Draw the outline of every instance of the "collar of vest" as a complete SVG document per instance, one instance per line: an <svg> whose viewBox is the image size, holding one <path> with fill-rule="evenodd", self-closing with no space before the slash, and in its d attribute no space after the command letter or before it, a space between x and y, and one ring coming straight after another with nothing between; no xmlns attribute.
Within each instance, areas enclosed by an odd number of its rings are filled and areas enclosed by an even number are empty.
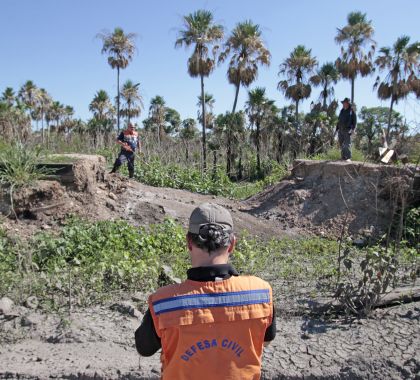
<svg viewBox="0 0 420 380"><path fill-rule="evenodd" d="M191 268L187 271L187 276L189 280L202 282L213 281L217 278L221 278L224 280L229 278L232 276L238 276L239 274L233 266L229 264L220 264L216 265L207 266Z"/></svg>

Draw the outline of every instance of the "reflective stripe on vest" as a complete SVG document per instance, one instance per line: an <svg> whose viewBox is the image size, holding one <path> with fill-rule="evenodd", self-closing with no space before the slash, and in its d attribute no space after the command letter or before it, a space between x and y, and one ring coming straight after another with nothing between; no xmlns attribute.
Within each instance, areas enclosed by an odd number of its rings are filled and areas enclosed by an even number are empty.
<svg viewBox="0 0 420 380"><path fill-rule="evenodd" d="M206 294L195 294L166 298L153 302L153 308L156 315L177 310L217 307L223 307L249 305L266 303L270 303L270 294L269 289L258 289L254 290Z"/></svg>

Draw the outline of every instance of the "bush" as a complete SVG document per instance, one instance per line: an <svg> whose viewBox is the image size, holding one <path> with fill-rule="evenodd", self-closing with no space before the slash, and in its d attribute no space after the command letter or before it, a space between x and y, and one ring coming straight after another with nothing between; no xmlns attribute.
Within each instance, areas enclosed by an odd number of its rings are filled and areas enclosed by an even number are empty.
<svg viewBox="0 0 420 380"><path fill-rule="evenodd" d="M263 179L258 181L244 184L232 182L225 173L223 169L218 167L215 173L210 168L205 174L196 168L189 168L174 164L170 165L163 165L157 157L147 161L143 160L136 165L134 177L140 182L150 185L160 187L167 187L187 190L198 193L205 194L210 194L235 198L244 198L259 192L267 186L279 181L288 174L287 169L275 162L270 162L270 170L270 174Z"/></svg>
<svg viewBox="0 0 420 380"><path fill-rule="evenodd" d="M0 157L0 184L6 185L12 188L27 185L38 179L48 173L48 171L37 166L39 164L41 156L41 148L30 149L21 143L15 143L17 144L8 145L3 149L1 150Z"/></svg>

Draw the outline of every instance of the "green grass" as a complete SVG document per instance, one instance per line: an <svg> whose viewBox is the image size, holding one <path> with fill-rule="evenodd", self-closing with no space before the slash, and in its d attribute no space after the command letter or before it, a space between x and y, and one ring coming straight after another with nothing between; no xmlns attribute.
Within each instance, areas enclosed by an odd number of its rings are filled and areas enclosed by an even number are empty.
<svg viewBox="0 0 420 380"><path fill-rule="evenodd" d="M331 148L326 152L317 154L311 157L310 158L310 159L315 160L327 160L336 161L341 159L341 152L339 149L335 148ZM363 152L355 148L352 148L352 161L356 161L363 162L367 161L367 158L364 156Z"/></svg>

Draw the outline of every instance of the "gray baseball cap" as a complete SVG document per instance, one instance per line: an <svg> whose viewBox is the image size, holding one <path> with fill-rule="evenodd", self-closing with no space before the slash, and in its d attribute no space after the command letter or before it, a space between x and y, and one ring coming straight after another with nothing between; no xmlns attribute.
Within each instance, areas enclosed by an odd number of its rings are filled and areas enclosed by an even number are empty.
<svg viewBox="0 0 420 380"><path fill-rule="evenodd" d="M199 234L200 228L205 225L212 224L217 225L221 227L226 231L233 231L233 221L231 216L228 210L223 207L216 204L210 203L204 203L194 209L190 217L188 231L194 234Z"/></svg>

